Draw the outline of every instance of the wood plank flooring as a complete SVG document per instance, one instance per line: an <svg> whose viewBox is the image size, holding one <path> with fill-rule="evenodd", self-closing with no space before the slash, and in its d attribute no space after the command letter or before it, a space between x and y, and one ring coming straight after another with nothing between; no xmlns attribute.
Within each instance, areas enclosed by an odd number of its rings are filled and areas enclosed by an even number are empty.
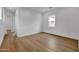
<svg viewBox="0 0 79 59"><path fill-rule="evenodd" d="M1 46L0 51L8 51L13 52L11 51L16 52L16 51L19 52L77 52L78 50L78 41L73 39L66 38L54 35L52 35L44 33L40 33L28 36L26 36L18 38L13 36L13 33L8 33L8 34L5 38L3 42L2 47Z"/></svg>

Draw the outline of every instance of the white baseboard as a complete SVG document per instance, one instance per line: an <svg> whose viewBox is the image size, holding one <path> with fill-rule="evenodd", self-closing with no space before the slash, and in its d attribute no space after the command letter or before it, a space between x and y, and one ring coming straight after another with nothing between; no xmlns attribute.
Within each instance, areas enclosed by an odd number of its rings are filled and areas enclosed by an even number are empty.
<svg viewBox="0 0 79 59"><path fill-rule="evenodd" d="M17 37L20 37L27 36L39 33L41 32L33 32L35 33L31 33L27 34L28 33L24 34L17 35Z"/></svg>
<svg viewBox="0 0 79 59"><path fill-rule="evenodd" d="M0 48L2 46L3 40L4 39L0 39Z"/></svg>
<svg viewBox="0 0 79 59"><path fill-rule="evenodd" d="M63 34L53 33L49 32L45 32L47 33L56 35L69 38L77 40L79 40L79 37L72 36Z"/></svg>
<svg viewBox="0 0 79 59"><path fill-rule="evenodd" d="M45 32L46 33L52 34L64 37L66 37L74 39L79 40L79 37L77 37L69 35L58 33L57 33ZM18 34L17 37L20 37L27 36L39 33L41 32L33 32L35 33L31 33L27 34L28 33L24 34Z"/></svg>
<svg viewBox="0 0 79 59"><path fill-rule="evenodd" d="M4 36L0 38L0 46L1 48L4 38L5 34Z"/></svg>

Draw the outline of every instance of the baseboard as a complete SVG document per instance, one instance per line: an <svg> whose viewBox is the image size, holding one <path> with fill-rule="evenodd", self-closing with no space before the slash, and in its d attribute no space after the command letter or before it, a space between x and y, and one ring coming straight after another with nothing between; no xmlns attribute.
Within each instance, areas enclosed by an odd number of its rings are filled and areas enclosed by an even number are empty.
<svg viewBox="0 0 79 59"><path fill-rule="evenodd" d="M44 33L52 35L58 36L70 39L73 39L78 40L78 39L66 36L62 35L54 34L46 32L41 32Z"/></svg>
<svg viewBox="0 0 79 59"><path fill-rule="evenodd" d="M6 35L5 33L3 37L0 41L0 47L1 47L4 39Z"/></svg>
<svg viewBox="0 0 79 59"><path fill-rule="evenodd" d="M17 35L17 37L22 37L32 35L37 34L42 32L36 32L34 33L25 34Z"/></svg>
<svg viewBox="0 0 79 59"><path fill-rule="evenodd" d="M57 34L53 33L43 32L37 32L33 33L25 34L17 35L17 37L22 37L32 35L40 33L46 33L52 35L54 35L67 38L72 39L79 40L79 39L76 39L76 38L64 35Z"/></svg>

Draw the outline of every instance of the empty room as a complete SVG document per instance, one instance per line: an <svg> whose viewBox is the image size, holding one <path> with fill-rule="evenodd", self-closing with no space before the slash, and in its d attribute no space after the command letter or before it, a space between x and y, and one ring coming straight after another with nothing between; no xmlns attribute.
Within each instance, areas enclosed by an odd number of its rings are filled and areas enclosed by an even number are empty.
<svg viewBox="0 0 79 59"><path fill-rule="evenodd" d="M79 43L78 41L79 39L79 7L1 7L0 10L0 51L3 52L78 52L79 50L79 45L78 47Z"/></svg>

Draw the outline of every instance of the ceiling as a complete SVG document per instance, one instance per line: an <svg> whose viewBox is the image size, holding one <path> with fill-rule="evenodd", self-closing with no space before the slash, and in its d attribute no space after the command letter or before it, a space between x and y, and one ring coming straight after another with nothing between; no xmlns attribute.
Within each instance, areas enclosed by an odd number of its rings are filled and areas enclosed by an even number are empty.
<svg viewBox="0 0 79 59"><path fill-rule="evenodd" d="M56 7L27 7L29 8L36 11L41 12L47 12L52 10Z"/></svg>
<svg viewBox="0 0 79 59"><path fill-rule="evenodd" d="M57 7L19 7L22 9L29 9L39 12L43 12L41 13L46 12L47 12L52 10L56 8ZM8 7L6 8L12 11L15 11L17 9L14 7ZM17 8L19 8L18 6Z"/></svg>
<svg viewBox="0 0 79 59"><path fill-rule="evenodd" d="M14 7L5 7L5 9L9 11L14 12L16 11L16 8Z"/></svg>

